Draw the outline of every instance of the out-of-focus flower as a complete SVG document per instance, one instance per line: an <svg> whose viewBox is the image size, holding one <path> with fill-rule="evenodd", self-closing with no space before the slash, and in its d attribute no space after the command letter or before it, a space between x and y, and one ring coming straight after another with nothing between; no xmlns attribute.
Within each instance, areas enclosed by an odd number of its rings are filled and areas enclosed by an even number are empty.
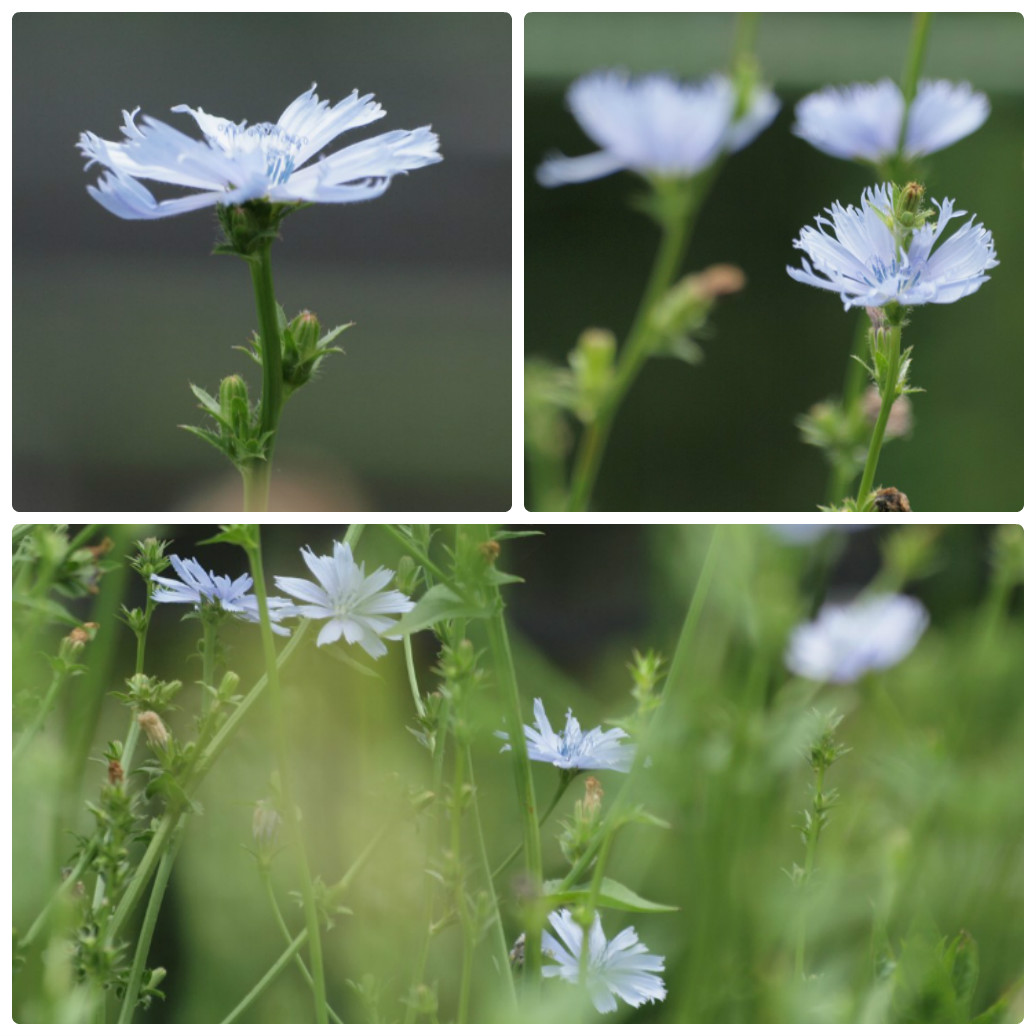
<svg viewBox="0 0 1036 1036"><path fill-rule="evenodd" d="M792 131L822 152L842 159L859 159L878 164L898 153L903 122L904 98L898 85L886 78L876 83L857 83L842 87L829 86L802 99L796 106L796 121ZM909 109L903 153L908 159L924 156L947 147L978 129L987 119L990 108L987 96L973 90L970 84L939 81L921 81Z"/></svg>
<svg viewBox="0 0 1036 1036"><path fill-rule="evenodd" d="M249 592L254 584L251 576L244 574L233 580L228 576L219 576L205 570L196 559L182 559L172 554L169 559L176 573L180 576L180 580L152 574L151 581L159 585L152 593L152 599L160 603L191 604L200 609L203 604L216 604L223 610L255 623L259 622L258 598ZM293 603L284 598L270 597L267 601L273 632L286 636L290 631L278 623L297 614Z"/></svg>
<svg viewBox="0 0 1036 1036"><path fill-rule="evenodd" d="M528 755L531 760L547 762L563 770L609 769L627 773L631 769L635 753L634 745L627 743L628 734L618 727L605 732L598 726L584 733L569 708L564 732L554 733L540 698L534 700L535 727L524 725ZM497 731L497 736L507 740L508 734ZM509 744L502 750L510 750Z"/></svg>
<svg viewBox="0 0 1036 1036"><path fill-rule="evenodd" d="M317 638L317 645L326 645L343 637L349 644L358 643L374 659L388 652L381 638L396 620L386 616L406 613L414 607L414 602L397 590L386 591L382 590L395 576L391 570L379 568L366 577L363 563L356 564L349 544L335 542L333 556L317 556L307 547L301 550L304 561L318 582L290 577L275 576L277 588L306 603L295 606L297 614L310 618L327 619Z"/></svg>
<svg viewBox="0 0 1036 1036"><path fill-rule="evenodd" d="M991 233L972 218L937 248L933 247L951 218L966 214L953 208L953 199L933 203L940 209L937 220L914 229L906 242L899 241L890 224L894 217L891 183L867 188L862 195L860 208L834 203L827 211L831 217L816 216L817 227L805 226L792 244L810 257L802 259L802 269L787 266L788 275L802 283L838 292L846 310L852 307L881 307L893 301L908 307L930 303L950 303L975 292L989 277L984 272L998 264Z"/></svg>
<svg viewBox="0 0 1036 1036"><path fill-rule="evenodd" d="M710 167L722 153L734 153L752 141L774 118L780 104L771 90L756 87L742 116L737 117L737 87L728 77L716 74L695 85L682 83L665 74L653 74L634 80L617 71L594 72L577 80L568 91L568 103L579 125L602 150L580 157L550 156L539 168L536 175L541 185L549 187L595 179L626 169L649 177L688 178Z"/></svg>
<svg viewBox="0 0 1036 1036"><path fill-rule="evenodd" d="M798 626L792 633L785 656L787 668L800 676L819 681L841 684L853 682L869 671L888 669L898 663L913 650L929 622L928 612L918 600L901 595L883 594L860 598L848 604L827 604L821 608L815 620Z"/></svg>
<svg viewBox="0 0 1036 1036"><path fill-rule="evenodd" d="M664 968L664 957L648 953L631 925L610 941L605 938L599 914L595 913L594 920L590 928L586 980L587 990L596 1009L602 1013L614 1012L618 1007L616 996L635 1008L648 1001L664 1000L667 991L659 974ZM573 919L569 909L551 912L548 918L559 938L544 930L542 940L543 954L554 962L543 965L542 972L545 977L559 977L573 984L580 984L581 961L584 931Z"/></svg>
<svg viewBox="0 0 1036 1036"><path fill-rule="evenodd" d="M139 127L134 119L139 109L124 113L123 142L111 142L85 131L77 144L90 165L97 163L106 168L97 185L87 188L92 197L112 213L124 219L156 219L219 204L232 205L258 199L280 202L357 202L377 197L386 191L394 175L441 161L437 135L427 126L411 131L393 130L349 146L307 165L308 161L340 134L369 124L386 114L370 93L360 97L357 90L333 107L315 95L316 83L289 105L276 123L236 123L181 104L171 110L191 114L205 138L197 140L156 119L143 115ZM158 201L140 181L147 180L196 190L181 197Z"/></svg>

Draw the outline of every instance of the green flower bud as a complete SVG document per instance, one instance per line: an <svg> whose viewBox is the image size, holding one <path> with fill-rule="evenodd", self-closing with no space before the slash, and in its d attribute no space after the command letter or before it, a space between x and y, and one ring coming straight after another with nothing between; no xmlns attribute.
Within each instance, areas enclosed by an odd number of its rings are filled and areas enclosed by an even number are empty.
<svg viewBox="0 0 1036 1036"><path fill-rule="evenodd" d="M607 330L592 328L586 330L579 338L575 348L569 355L569 364L574 376L575 397L574 410L581 421L589 424L594 420L613 382L616 341L614 334Z"/></svg>
<svg viewBox="0 0 1036 1036"><path fill-rule="evenodd" d="M233 430L233 434L239 438L247 438L251 433L251 409L247 385L239 375L231 375L221 381L219 391L220 411L222 419Z"/></svg>

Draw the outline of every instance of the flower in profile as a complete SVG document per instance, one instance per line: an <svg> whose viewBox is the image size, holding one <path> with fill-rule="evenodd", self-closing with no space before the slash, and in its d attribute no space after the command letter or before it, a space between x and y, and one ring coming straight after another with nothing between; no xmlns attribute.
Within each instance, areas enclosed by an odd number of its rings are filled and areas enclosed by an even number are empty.
<svg viewBox="0 0 1036 1036"><path fill-rule="evenodd" d="M340 134L369 124L386 114L370 93L362 96L356 91L332 107L315 94L316 83L288 106L276 123L231 122L183 104L171 110L191 114L203 135L201 141L147 115L136 124L137 109L123 113L123 141L109 142L87 131L80 135L78 147L87 160L87 168L96 163L106 168L97 185L87 188L92 197L112 213L124 219L155 219L215 205L231 205L257 199L279 202L357 202L381 196L397 174L441 161L437 136L428 126L409 131L395 130L364 140L310 162L322 149ZM196 192L160 201L139 181L151 181L192 189Z"/></svg>
<svg viewBox="0 0 1036 1036"><path fill-rule="evenodd" d="M615 71L594 72L577 80L568 91L568 104L581 128L602 150L580 157L551 156L538 168L537 177L542 186L550 187L600 178L626 168L642 175L686 179L710 167L721 154L736 152L752 141L774 118L780 104L771 90L757 87L750 96L746 110L739 118L737 89L729 77L717 74L695 85L682 83L665 74L653 74L632 81L623 73Z"/></svg>
<svg viewBox="0 0 1036 1036"><path fill-rule="evenodd" d="M200 610L205 604L215 604L222 610L253 622L259 622L258 598L250 592L253 582L251 576L244 574L233 580L228 576L219 576L205 570L196 559L182 559L172 554L169 559L180 580L157 575L151 575L152 582L160 585L152 592L152 599L160 603L192 604ZM273 631L286 636L290 631L278 623L297 614L293 603L284 598L269 597L267 603Z"/></svg>
<svg viewBox="0 0 1036 1036"><path fill-rule="evenodd" d="M925 607L914 598L893 594L884 594L860 598L848 604L825 604L814 620L799 626L792 633L785 656L787 668L800 676L819 681L841 684L853 682L867 672L891 668L913 650L928 624L929 618Z"/></svg>
<svg viewBox="0 0 1036 1036"><path fill-rule="evenodd" d="M842 87L829 86L802 99L796 106L796 121L791 131L822 152L842 159L859 159L878 164L894 156L899 150L904 114L904 97L898 85L886 78L876 83L857 83ZM921 81L909 109L903 147L903 156L910 159L927 155L947 147L978 129L987 119L990 108L987 95L973 90L970 84L940 81Z"/></svg>
<svg viewBox="0 0 1036 1036"><path fill-rule="evenodd" d="M929 303L950 303L974 293L990 277L984 272L998 264L992 234L972 217L936 249L935 244L951 219L966 213L955 210L951 198L935 203L939 211L937 220L924 224L904 237L894 232L893 186L887 183L864 189L860 208L834 203L827 211L830 217L816 216L817 227L805 226L793 245L807 254L801 269L787 266L788 275L802 283L838 292L846 310L852 307L880 307L894 301L908 307Z"/></svg>
<svg viewBox="0 0 1036 1036"><path fill-rule="evenodd" d="M534 701L535 727L524 725L528 755L531 760L547 762L563 770L609 769L627 773L631 769L635 753L633 745L625 742L628 737L625 731L617 728L605 732L598 726L584 733L569 708L564 732L554 733L540 698ZM507 733L498 732L497 736L507 739ZM508 744L503 750L510 750Z"/></svg>
<svg viewBox="0 0 1036 1036"><path fill-rule="evenodd" d="M618 1007L616 996L635 1008L649 1001L663 1000L667 994L664 984L658 974L664 970L664 957L650 954L631 925L609 942L605 937L599 914L595 912L594 921L590 928L586 979L587 989L595 1008L602 1013L614 1012ZM573 984L580 984L581 963L584 929L574 921L568 909L551 912L548 918L559 938L544 930L542 940L543 954L554 962L543 965L542 972L545 977L559 977Z"/></svg>
<svg viewBox="0 0 1036 1036"><path fill-rule="evenodd" d="M379 568L366 577L363 563L356 564L349 544L335 542L333 556L317 556L307 547L301 550L304 561L318 582L298 578L275 576L275 584L283 591L305 603L296 606L297 614L310 618L327 619L317 638L317 645L326 645L343 637L349 644L358 643L374 659L388 652L381 638L396 620L386 616L406 613L414 607L414 602L397 590L382 590L395 576L391 570Z"/></svg>

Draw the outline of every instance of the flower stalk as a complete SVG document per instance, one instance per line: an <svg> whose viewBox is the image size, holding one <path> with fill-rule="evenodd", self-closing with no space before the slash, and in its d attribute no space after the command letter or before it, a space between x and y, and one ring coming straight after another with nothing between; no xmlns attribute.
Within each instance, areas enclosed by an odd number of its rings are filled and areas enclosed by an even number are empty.
<svg viewBox="0 0 1036 1036"><path fill-rule="evenodd" d="M867 458L861 479L856 502L856 511L870 510L869 499L892 405L901 393L900 381L901 371L901 326L894 325L887 328L875 331L875 341L883 337L885 342L882 350L887 366L884 382L881 386L881 408L873 430Z"/></svg>

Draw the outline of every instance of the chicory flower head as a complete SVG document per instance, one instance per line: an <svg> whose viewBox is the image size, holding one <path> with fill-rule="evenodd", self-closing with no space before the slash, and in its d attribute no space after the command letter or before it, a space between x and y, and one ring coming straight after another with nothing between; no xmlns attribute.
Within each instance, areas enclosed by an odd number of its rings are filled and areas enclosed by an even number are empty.
<svg viewBox="0 0 1036 1036"><path fill-rule="evenodd" d="M151 594L153 600L160 603L192 604L200 610L206 604L218 605L220 609L252 622L260 622L257 596L249 592L253 585L252 577L246 574L232 580L229 576L219 576L205 570L196 559L184 559L172 554L169 559L180 580L152 574L152 582L160 585ZM278 624L284 619L297 615L293 603L284 598L270 597L267 602L273 632L286 636L289 630Z"/></svg>
<svg viewBox="0 0 1036 1036"><path fill-rule="evenodd" d="M785 662L789 670L800 676L819 681L840 684L853 682L868 672L890 668L910 654L928 625L929 617L923 605L914 598L893 594L884 594L861 598L847 604L825 604L814 621L799 625L793 632L786 651Z"/></svg>
<svg viewBox="0 0 1036 1036"><path fill-rule="evenodd" d="M552 155L538 168L537 179L546 188L595 179L626 169L648 176L686 179L708 168L721 154L736 152L752 141L774 119L780 103L770 89L755 88L744 114L736 118L737 92L734 83L727 76L716 74L698 84L684 84L661 72L631 81L623 72L594 72L577 80L568 91L568 105L585 132L602 150L576 158Z"/></svg>
<svg viewBox="0 0 1036 1036"><path fill-rule="evenodd" d="M529 760L547 762L562 770L580 770L609 769L628 773L632 767L635 751L632 745L624 742L629 737L624 730L617 728L604 732L600 726L584 732L569 708L564 731L558 734L554 732L548 719L541 698L534 699L535 727L524 725ZM508 734L497 731L497 736L507 740ZM503 750L511 749L509 744Z"/></svg>
<svg viewBox="0 0 1036 1036"><path fill-rule="evenodd" d="M664 970L664 957L650 954L640 941L635 929L631 925L609 942L605 937L599 913L595 913L594 920L590 928L586 978L587 990L596 1009L602 1013L614 1012L618 1007L616 996L635 1008L648 1001L664 1000L666 993L665 985L658 974ZM542 974L546 977L557 977L574 984L581 984L581 963L584 929L574 921L568 909L551 912L548 919L560 939L545 930L542 937L543 954L554 962L542 965Z"/></svg>
<svg viewBox="0 0 1036 1036"><path fill-rule="evenodd" d="M380 197L396 174L441 161L437 136L428 126L409 131L395 130L364 140L310 163L323 148L342 133L369 124L387 114L370 94L353 93L332 107L315 94L316 83L288 106L276 123L236 123L181 104L171 110L191 114L203 135L201 141L147 115L137 125L137 111L124 112L123 141L113 143L88 132L81 134L77 147L88 160L87 168L96 163L106 168L97 185L87 188L92 197L112 213L124 219L155 219L215 205L232 205L263 198L273 202L354 202ZM192 189L196 192L160 201L139 181L146 180Z"/></svg>
<svg viewBox="0 0 1036 1036"><path fill-rule="evenodd" d="M391 570L379 567L367 577L363 563L356 564L349 544L335 542L333 556L317 556L307 547L301 550L304 561L318 582L298 578L277 576L274 580L278 588L305 603L296 606L297 613L308 618L327 619L317 638L317 645L325 645L344 638L348 644L358 643L374 659L388 652L381 638L396 620L387 616L409 612L415 604L397 590L385 591L381 589L395 577Z"/></svg>
<svg viewBox="0 0 1036 1036"><path fill-rule="evenodd" d="M834 203L827 211L831 217L816 216L817 227L805 226L793 244L808 255L800 269L787 266L788 275L802 283L838 292L847 311L851 307L881 307L893 301L908 307L929 303L950 303L975 292L989 278L984 272L998 264L992 234L972 217L936 249L935 244L951 219L967 213L955 210L952 198L937 202L938 218L910 232L905 239L892 230L894 217L892 184L887 184L865 188L859 208Z"/></svg>
<svg viewBox="0 0 1036 1036"><path fill-rule="evenodd" d="M802 99L796 106L796 121L791 131L822 152L842 159L859 159L878 164L895 155L899 151L905 104L900 87L887 78L875 83L857 83L842 87L829 86ZM973 90L970 84L940 81L921 81L908 112L903 154L908 160L924 156L947 147L978 129L987 119L990 108L986 95Z"/></svg>

